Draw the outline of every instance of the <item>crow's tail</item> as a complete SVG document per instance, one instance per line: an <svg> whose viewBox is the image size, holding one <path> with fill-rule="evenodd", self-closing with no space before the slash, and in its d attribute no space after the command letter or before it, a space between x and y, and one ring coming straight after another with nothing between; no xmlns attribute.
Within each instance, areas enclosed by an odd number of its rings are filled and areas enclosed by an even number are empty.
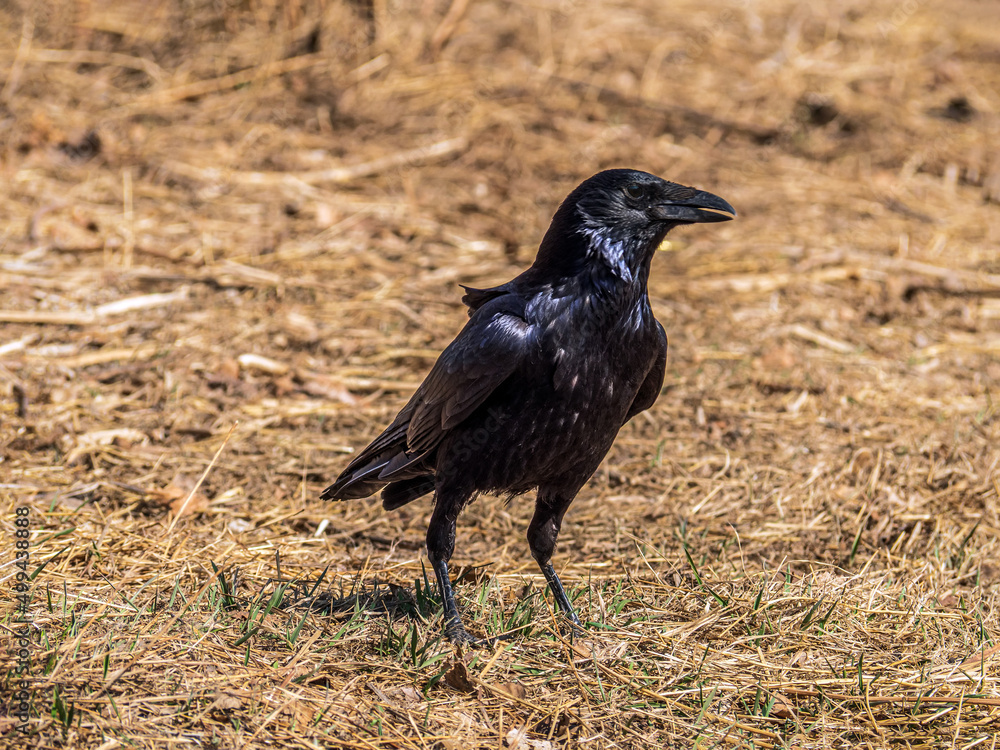
<svg viewBox="0 0 1000 750"><path fill-rule="evenodd" d="M347 500L367 497L383 489L382 496L385 510L393 510L434 490L435 483L432 471L425 461L426 455L411 456L393 446L389 449L373 455L369 448L362 452L320 496L323 500Z"/></svg>
<svg viewBox="0 0 1000 750"><path fill-rule="evenodd" d="M424 495L434 491L435 487L434 475L427 474L408 479L392 482L385 487L381 494L384 510L394 510Z"/></svg>

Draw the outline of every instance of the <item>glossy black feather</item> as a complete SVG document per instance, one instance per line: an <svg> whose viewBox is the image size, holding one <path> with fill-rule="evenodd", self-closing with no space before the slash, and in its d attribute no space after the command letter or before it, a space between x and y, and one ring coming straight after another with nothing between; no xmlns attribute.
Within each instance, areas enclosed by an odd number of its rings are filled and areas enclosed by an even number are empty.
<svg viewBox="0 0 1000 750"><path fill-rule="evenodd" d="M733 209L721 198L633 170L611 170L595 175L575 189L558 208L532 266L507 284L487 289L464 288L470 321L437 360L428 376L387 429L359 454L321 497L329 500L362 497L383 489L383 505L391 510L435 490L436 504L428 532L428 551L441 585L450 637L463 637L447 578L447 562L454 547L456 516L477 492L494 492L511 496L537 487L536 513L528 532L530 546L564 611L575 617L549 561L566 507L602 461L623 423L654 404L663 384L667 352L666 335L651 311L646 289L652 257L668 230L680 224L732 219Z"/></svg>

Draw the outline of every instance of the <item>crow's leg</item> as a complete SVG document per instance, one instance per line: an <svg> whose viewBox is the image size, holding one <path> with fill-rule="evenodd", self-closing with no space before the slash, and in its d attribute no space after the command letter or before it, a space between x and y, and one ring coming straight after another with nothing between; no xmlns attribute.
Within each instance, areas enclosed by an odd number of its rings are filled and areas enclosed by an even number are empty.
<svg viewBox="0 0 1000 750"><path fill-rule="evenodd" d="M444 632L447 639L453 643L467 645L478 645L481 643L466 631L459 614L449 578L448 563L454 551L456 534L456 523L458 515L471 496L471 492L439 488L428 528L426 541L429 560L435 572L443 605L444 623Z"/></svg>
<svg viewBox="0 0 1000 750"><path fill-rule="evenodd" d="M576 493L551 492L539 489L535 511L527 532L529 547L545 578L558 606L575 626L582 628L581 623L571 604L563 586L551 563L551 559L564 515Z"/></svg>

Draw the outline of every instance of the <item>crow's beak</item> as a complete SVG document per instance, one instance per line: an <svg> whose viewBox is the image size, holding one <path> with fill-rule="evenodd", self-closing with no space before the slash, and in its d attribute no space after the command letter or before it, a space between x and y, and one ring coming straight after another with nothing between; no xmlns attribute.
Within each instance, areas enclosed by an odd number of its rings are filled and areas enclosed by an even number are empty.
<svg viewBox="0 0 1000 750"><path fill-rule="evenodd" d="M736 217L736 211L728 202L713 194L703 191L698 191L688 198L678 201L667 202L654 206L651 210L652 215L656 220L678 223L710 223L731 220Z"/></svg>

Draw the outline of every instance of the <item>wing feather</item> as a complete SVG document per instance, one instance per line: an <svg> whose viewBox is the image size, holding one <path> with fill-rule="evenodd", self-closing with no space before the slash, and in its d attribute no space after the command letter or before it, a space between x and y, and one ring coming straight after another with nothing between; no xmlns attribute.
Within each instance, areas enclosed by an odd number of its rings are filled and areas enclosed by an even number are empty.
<svg viewBox="0 0 1000 750"><path fill-rule="evenodd" d="M659 337L657 345L657 355L652 366L635 397L624 420L626 422L636 415L652 406L659 396L664 380L667 358L667 338L664 330L658 321L656 321Z"/></svg>
<svg viewBox="0 0 1000 750"><path fill-rule="evenodd" d="M459 424L481 405L497 387L513 374L525 356L530 326L523 318L508 312L499 312L480 323L474 318L442 354L413 400L414 408L407 430L406 440L409 451L429 450L438 444L446 432Z"/></svg>
<svg viewBox="0 0 1000 750"><path fill-rule="evenodd" d="M367 448L354 458L334 483L321 496L326 499L362 497L373 493L389 482L406 480L424 475L434 470L424 462L450 430L459 425L487 400L492 392L516 371L525 358L529 346L530 326L518 311L498 299L489 301L475 313L464 329L442 353L424 381L393 421Z"/></svg>

